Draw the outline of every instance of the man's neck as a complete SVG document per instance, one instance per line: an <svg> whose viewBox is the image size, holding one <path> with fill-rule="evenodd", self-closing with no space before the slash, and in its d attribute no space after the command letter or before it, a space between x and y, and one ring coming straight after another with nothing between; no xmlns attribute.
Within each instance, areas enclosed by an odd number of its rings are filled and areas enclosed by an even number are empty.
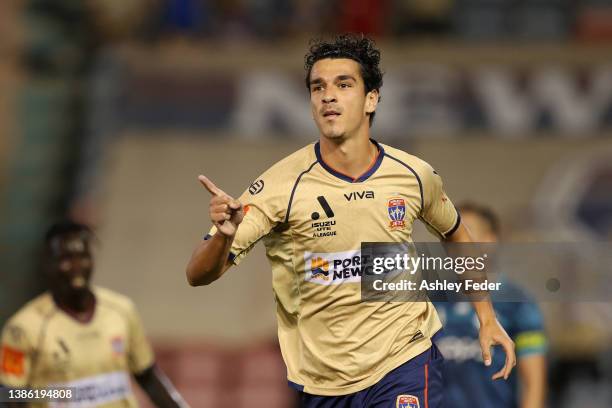
<svg viewBox="0 0 612 408"><path fill-rule="evenodd" d="M323 137L320 138L321 155L325 163L337 171L354 179L358 178L369 170L376 159L378 152L377 148L370 140L367 136L365 137L355 137L336 141Z"/></svg>
<svg viewBox="0 0 612 408"><path fill-rule="evenodd" d="M96 303L95 295L89 290L86 291L78 294L73 294L70 296L63 296L53 292L53 298L56 306L75 319L81 322L86 322L90 321L94 314Z"/></svg>

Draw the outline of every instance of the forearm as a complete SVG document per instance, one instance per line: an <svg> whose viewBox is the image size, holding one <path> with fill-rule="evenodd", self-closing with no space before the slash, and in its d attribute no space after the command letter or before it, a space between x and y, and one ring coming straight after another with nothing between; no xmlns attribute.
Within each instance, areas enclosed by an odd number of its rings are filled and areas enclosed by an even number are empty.
<svg viewBox="0 0 612 408"><path fill-rule="evenodd" d="M520 408L543 408L545 403L544 387L524 387L522 392L521 399Z"/></svg>
<svg viewBox="0 0 612 408"><path fill-rule="evenodd" d="M488 296L484 299L475 300L471 302L476 313L481 326L485 324L496 320L496 316L491 302Z"/></svg>
<svg viewBox="0 0 612 408"><path fill-rule="evenodd" d="M520 359L518 364L519 372L519 377L521 385L521 399L520 408L542 408L545 406L546 394L546 360L544 355L532 355Z"/></svg>
<svg viewBox="0 0 612 408"><path fill-rule="evenodd" d="M225 235L218 232L207 240L201 242L194 251L186 269L187 280L191 286L195 286L208 285L220 277L229 266L228 258L234 237Z"/></svg>
<svg viewBox="0 0 612 408"><path fill-rule="evenodd" d="M188 406L165 375L157 366L154 365L135 377L140 386L146 393L154 404L159 408L183 408Z"/></svg>
<svg viewBox="0 0 612 408"><path fill-rule="evenodd" d="M487 322L495 320L496 316L489 296L486 291L481 291L479 292L472 292L468 295L478 317L480 324L482 325ZM463 224L460 224L455 233L446 239L447 242L456 243L473 243L473 240L469 231ZM477 281L482 281L486 279L486 271L480 271L477 273L465 273L459 278L464 279L471 278ZM472 255L476 257L480 255L476 247L475 246L462 248L462 255Z"/></svg>

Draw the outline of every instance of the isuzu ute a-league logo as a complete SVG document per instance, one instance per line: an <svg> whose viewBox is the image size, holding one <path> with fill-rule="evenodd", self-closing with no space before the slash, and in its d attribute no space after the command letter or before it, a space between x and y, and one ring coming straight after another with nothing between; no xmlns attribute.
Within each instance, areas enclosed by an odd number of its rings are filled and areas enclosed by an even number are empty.
<svg viewBox="0 0 612 408"><path fill-rule="evenodd" d="M312 222L311 227L313 230L312 238L331 237L337 235L336 227L336 222L333 218L336 216L324 196L318 196L317 200L329 220L318 221L322 215L318 211L314 211L311 215L311 219L315 222Z"/></svg>
<svg viewBox="0 0 612 408"><path fill-rule="evenodd" d="M405 227L405 220L406 208L404 199L400 198L392 198L388 200L388 214L390 221L389 227L393 230L404 229Z"/></svg>

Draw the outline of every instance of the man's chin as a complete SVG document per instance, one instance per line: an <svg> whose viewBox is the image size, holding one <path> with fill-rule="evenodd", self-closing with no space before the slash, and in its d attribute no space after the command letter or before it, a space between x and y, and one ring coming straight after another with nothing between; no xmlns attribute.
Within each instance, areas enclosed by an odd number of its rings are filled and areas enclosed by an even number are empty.
<svg viewBox="0 0 612 408"><path fill-rule="evenodd" d="M324 132L322 133L323 137L324 137L331 140L340 140L344 138L345 134L344 132L339 131L335 130L331 130L331 131Z"/></svg>
<svg viewBox="0 0 612 408"><path fill-rule="evenodd" d="M70 291L76 294L86 293L86 292L90 291L90 289L89 285L85 285L83 286L70 286Z"/></svg>
<svg viewBox="0 0 612 408"><path fill-rule="evenodd" d="M74 295L78 296L88 292L91 290L89 281L77 279L78 280L74 280L67 285L66 290L70 295Z"/></svg>

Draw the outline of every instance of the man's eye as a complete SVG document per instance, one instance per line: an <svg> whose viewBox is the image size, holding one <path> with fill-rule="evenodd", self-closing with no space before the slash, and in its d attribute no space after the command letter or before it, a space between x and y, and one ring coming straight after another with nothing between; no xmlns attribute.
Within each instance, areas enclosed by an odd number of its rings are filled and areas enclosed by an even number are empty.
<svg viewBox="0 0 612 408"><path fill-rule="evenodd" d="M312 89L313 92L322 90L322 86L320 85L316 85L318 86L313 86Z"/></svg>
<svg viewBox="0 0 612 408"><path fill-rule="evenodd" d="M338 86L341 88L350 88L350 84L346 83L342 83Z"/></svg>

